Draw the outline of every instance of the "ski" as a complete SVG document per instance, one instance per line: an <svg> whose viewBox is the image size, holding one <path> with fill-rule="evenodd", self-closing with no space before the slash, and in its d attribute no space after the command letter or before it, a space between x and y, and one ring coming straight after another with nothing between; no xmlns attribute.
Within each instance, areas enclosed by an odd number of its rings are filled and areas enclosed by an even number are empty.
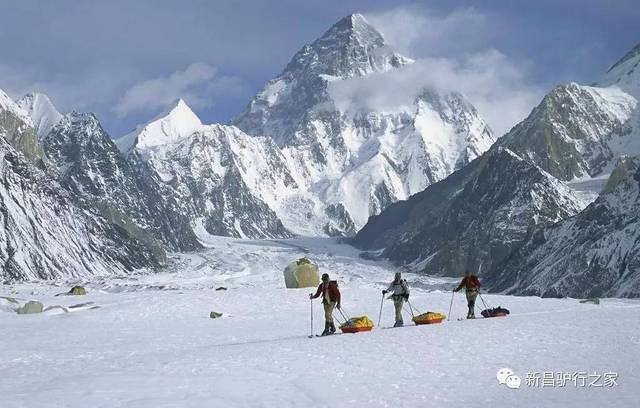
<svg viewBox="0 0 640 408"><path fill-rule="evenodd" d="M330 337L345 334L343 333L337 333L337 332L332 334L326 335L317 334L314 336L319 338L322 337Z"/></svg>

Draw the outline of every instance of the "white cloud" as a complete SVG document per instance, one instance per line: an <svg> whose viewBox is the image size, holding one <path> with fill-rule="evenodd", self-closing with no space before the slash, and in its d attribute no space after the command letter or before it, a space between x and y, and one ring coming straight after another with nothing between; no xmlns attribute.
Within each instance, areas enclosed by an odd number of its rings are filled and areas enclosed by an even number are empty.
<svg viewBox="0 0 640 408"><path fill-rule="evenodd" d="M442 15L437 15L429 10L416 7L402 7L374 13L367 13L366 17L382 34L387 42L402 52L423 57L430 56L443 56L461 52L478 47L489 39L492 33L486 16L471 8L455 10L448 14Z"/></svg>
<svg viewBox="0 0 640 408"><path fill-rule="evenodd" d="M542 97L543 91L537 87L526 83L526 68L515 63L497 50L486 50L459 60L440 58L423 58L403 68L360 78L354 78L330 83L329 90L340 110L362 110L391 111L403 106L410 107L415 99L425 88L448 92L454 91L462 93L476 108L498 135L504 134L516 123L523 119Z"/></svg>
<svg viewBox="0 0 640 408"><path fill-rule="evenodd" d="M403 106L410 107L415 99L425 88L448 92L461 92L478 110L497 135L501 136L525 117L544 95L544 90L529 80L530 65L526 62L515 60L497 50L484 45L484 40L492 35L486 17L472 9L455 11L449 15L437 16L413 9L396 9L367 16L368 20L381 31L389 43L403 50L424 51L419 55L408 55L417 58L415 62L403 68L362 78L353 78L329 84L329 91L341 110L380 110L391 111ZM463 43L466 49L454 52L462 38L474 39Z"/></svg>
<svg viewBox="0 0 640 408"><path fill-rule="evenodd" d="M119 100L113 110L121 118L133 113L148 112L155 112L165 107L180 97L194 108L204 108L213 104L214 94L222 92L237 92L242 88L242 84L237 78L225 76L219 76L215 67L202 62L190 64L185 70L176 71L168 76L141 81L129 88Z"/></svg>

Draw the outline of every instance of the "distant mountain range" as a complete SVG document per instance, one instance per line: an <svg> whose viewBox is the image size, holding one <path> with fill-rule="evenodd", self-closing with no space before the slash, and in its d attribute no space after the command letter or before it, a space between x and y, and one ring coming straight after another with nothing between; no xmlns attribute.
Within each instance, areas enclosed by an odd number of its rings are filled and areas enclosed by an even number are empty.
<svg viewBox="0 0 640 408"><path fill-rule="evenodd" d="M15 102L0 90L0 145L3 156L0 214L5 226L0 242L3 281L128 273L135 268L158 268L166 262L166 251L188 251L200 248L200 238L208 234L247 238L284 238L296 235L355 236L352 241L373 257L385 257L415 272L457 276L466 268L477 271L492 291L550 296L640 296L637 221L640 139L640 73L640 45L613 66L595 86L570 84L553 89L525 119L499 140L474 107L461 93L419 87L410 103L374 108L338 97L355 81L374 79L387 72L401 73L414 62L396 52L361 14L344 17L319 38L297 52L281 74L270 80L231 124L204 124L183 100L128 134L114 140L91 113L60 113L45 94L30 94Z"/></svg>

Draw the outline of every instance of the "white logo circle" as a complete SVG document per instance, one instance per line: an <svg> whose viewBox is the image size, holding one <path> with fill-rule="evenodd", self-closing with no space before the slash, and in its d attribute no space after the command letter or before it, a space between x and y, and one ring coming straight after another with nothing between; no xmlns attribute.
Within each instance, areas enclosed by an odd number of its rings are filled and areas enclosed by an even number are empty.
<svg viewBox="0 0 640 408"><path fill-rule="evenodd" d="M508 377L514 374L513 370L509 368L500 368L497 373L496 375L497 381L498 379L499 384L505 384L506 381Z"/></svg>
<svg viewBox="0 0 640 408"><path fill-rule="evenodd" d="M509 376L508 376L505 382L506 386L511 389L516 389L520 387L521 385L521 378L514 374Z"/></svg>

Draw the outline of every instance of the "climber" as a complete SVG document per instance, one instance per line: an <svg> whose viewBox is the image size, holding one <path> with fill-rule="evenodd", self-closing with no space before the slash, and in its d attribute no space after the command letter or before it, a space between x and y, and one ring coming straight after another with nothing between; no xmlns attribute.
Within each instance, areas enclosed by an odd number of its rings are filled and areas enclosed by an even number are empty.
<svg viewBox="0 0 640 408"><path fill-rule="evenodd" d="M318 287L317 292L309 295L311 299L317 298L322 294L322 301L324 309L325 319L325 327L322 336L325 336L336 332L336 328L333 319L333 311L336 306L339 310L341 307L341 295L336 280L330 281L328 273L324 273L321 278L322 281Z"/></svg>
<svg viewBox="0 0 640 408"><path fill-rule="evenodd" d="M406 280L402 279L400 272L397 272L393 280L390 285L387 289L382 291L383 295L390 293L392 294L388 297L393 300L395 309L395 322L394 327L402 327L403 325L402 308L405 301L408 301L409 297L409 289Z"/></svg>
<svg viewBox="0 0 640 408"><path fill-rule="evenodd" d="M475 315L474 311L476 298L477 298L481 284L477 276L473 274L468 270L465 271L465 276L457 287L452 291L457 292L462 288L465 287L465 292L468 304L468 310L467 319L475 319Z"/></svg>

